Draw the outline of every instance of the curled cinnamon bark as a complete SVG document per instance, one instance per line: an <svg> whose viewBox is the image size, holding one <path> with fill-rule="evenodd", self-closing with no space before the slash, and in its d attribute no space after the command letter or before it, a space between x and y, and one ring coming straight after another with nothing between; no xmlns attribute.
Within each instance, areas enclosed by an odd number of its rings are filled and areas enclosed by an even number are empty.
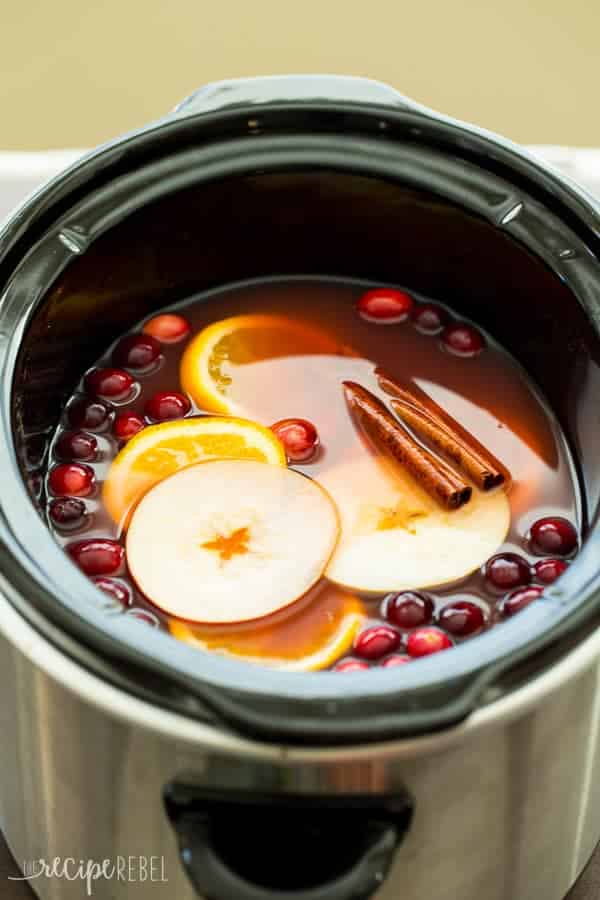
<svg viewBox="0 0 600 900"><path fill-rule="evenodd" d="M438 451L468 474L481 490L487 491L510 481L510 473L477 439L447 413L423 391L414 384L409 389L399 384L379 369L375 369L379 384L384 391L394 398L390 401L390 405L401 419L412 428L417 435L429 441Z"/></svg>
<svg viewBox="0 0 600 900"><path fill-rule="evenodd" d="M343 384L347 403L355 420L377 450L392 458L404 468L421 486L425 491L447 509L456 510L470 500L472 493L471 487L447 465L418 443L387 409L383 403L368 390L353 382L345 381Z"/></svg>

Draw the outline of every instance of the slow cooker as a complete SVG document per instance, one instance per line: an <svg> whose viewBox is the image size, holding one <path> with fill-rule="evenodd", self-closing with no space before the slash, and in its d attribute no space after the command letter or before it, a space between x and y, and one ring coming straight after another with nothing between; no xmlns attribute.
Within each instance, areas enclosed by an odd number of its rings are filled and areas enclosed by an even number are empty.
<svg viewBox="0 0 600 900"><path fill-rule="evenodd" d="M200 89L164 119L95 150L28 199L0 233L0 456L3 474L0 502L1 824L16 860L109 860L134 856L161 859L160 879L95 878L91 891L101 900L141 897L159 900L396 900L562 900L600 838L600 700L599 443L600 437L600 217L591 197L508 141L432 112L378 83L354 78L295 76L224 82ZM204 653L97 608L96 590L55 545L40 515L40 470L64 399L102 348L147 313L194 292L242 280L290 273L343 276L403 285L442 299L489 330L520 360L556 412L576 458L586 539L581 553L560 581L518 616L450 653L428 658L399 675L392 669L350 674L276 672ZM81 898L82 881L43 875L31 882L43 900Z"/></svg>

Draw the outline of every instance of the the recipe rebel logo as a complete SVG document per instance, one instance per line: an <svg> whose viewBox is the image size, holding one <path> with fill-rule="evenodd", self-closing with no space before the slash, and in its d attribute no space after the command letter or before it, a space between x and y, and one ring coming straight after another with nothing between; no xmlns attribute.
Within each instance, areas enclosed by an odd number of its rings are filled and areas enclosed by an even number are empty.
<svg viewBox="0 0 600 900"><path fill-rule="evenodd" d="M83 882L86 896L93 897L95 881L116 881L128 883L165 883L169 881L166 875L165 860L163 856L149 856L131 855L129 856L117 856L111 859L78 859L71 857L56 857L50 860L43 859L25 860L22 864L22 876L7 876L10 881L31 881L41 878Z"/></svg>

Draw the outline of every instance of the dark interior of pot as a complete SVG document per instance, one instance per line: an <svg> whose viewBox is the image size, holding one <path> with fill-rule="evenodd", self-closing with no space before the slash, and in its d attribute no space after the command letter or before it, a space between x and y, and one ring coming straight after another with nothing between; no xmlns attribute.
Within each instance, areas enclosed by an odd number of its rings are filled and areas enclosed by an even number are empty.
<svg viewBox="0 0 600 900"><path fill-rule="evenodd" d="M48 435L55 426L65 400L83 372L109 343L147 314L192 294L221 285L258 277L292 274L335 275L403 285L445 302L489 331L521 362L550 402L571 442L583 478L589 518L593 517L600 486L595 451L600 434L592 387L597 380L600 349L586 310L564 281L502 229L432 194L379 179L331 171L299 171L230 178L185 189L142 208L106 233L72 261L35 312L23 343L14 385L15 439L20 462L36 497L38 468Z"/></svg>

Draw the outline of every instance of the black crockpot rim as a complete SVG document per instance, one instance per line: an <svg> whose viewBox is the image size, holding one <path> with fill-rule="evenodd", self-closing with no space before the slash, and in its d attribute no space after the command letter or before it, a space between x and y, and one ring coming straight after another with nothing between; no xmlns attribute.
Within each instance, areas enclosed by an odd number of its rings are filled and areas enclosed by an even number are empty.
<svg viewBox="0 0 600 900"><path fill-rule="evenodd" d="M182 678L179 672L168 671L172 683L191 693L186 697L161 697L160 702L173 703L190 714L219 718L259 736L278 740L285 736L298 741L325 742L371 740L443 727L466 716L474 707L486 686L493 682L508 664L473 668L476 675L465 683L463 671L445 680L436 709L417 710L420 691L413 692L413 709L361 717L359 702L372 704L374 698L396 693L393 672L377 671L347 675L343 680L333 674L319 673L304 675L271 672L204 654L214 665L237 669L238 678L220 683L213 677L198 690L197 678ZM593 553L596 543L589 541L559 588L548 591L546 599L530 607L519 616L521 629L554 619L553 628L545 633L544 640L528 644L526 656L578 627L600 604L600 579L594 571ZM6 501L2 496L2 580L10 600L29 618L36 618L36 627L44 630L46 617L60 628L77 634L81 621L80 616L57 616L58 604L42 573L32 577L30 566L37 563L15 544L5 512ZM72 642L66 651L82 659L82 652L95 647L110 659L122 655L115 642L121 638L122 624L113 620L108 635L105 616L90 615L93 632L79 633L80 641ZM156 640L173 641L164 635L146 633L140 633L134 654L124 653L124 660L143 670L156 663L147 653ZM15 233L43 203L47 192L43 192L23 209L0 237L0 261L15 238ZM6 439L10 431L9 399L10 381L4 368L2 407L3 432L0 453L11 455ZM274 700L267 682L277 677L279 698L266 709L251 709L248 700L267 690L267 700ZM461 656L461 651L419 663L421 687L427 673ZM5 367L12 348L14 361L14 334L11 342L4 319L5 303L0 312L1 352ZM577 590L580 598L576 614L571 612L565 622L568 590ZM75 173L101 159L105 151L101 150L71 170ZM19 488L21 481L14 456L11 460L11 484ZM41 616L25 598L32 588L45 615ZM79 590L93 590L81 574L73 570L80 583ZM96 667L95 652L86 653L85 665ZM197 650L189 649L192 670L197 670ZM595 212L590 207L587 226L596 226ZM507 623L501 630L506 638L514 623ZM52 640L61 641L62 632L54 628ZM23 486L19 500L31 504ZM296 706L289 706L293 700L304 705L304 716ZM452 688L460 690L454 700L448 699ZM564 189L558 178L554 186L558 194ZM572 188L564 187L567 199L572 197ZM370 117L375 113L371 108L362 112ZM254 154L258 148L256 140L250 150ZM199 696L200 705L189 701ZM56 181L47 191L56 190ZM518 658L511 654L510 665ZM311 109L302 109L310 117Z"/></svg>

